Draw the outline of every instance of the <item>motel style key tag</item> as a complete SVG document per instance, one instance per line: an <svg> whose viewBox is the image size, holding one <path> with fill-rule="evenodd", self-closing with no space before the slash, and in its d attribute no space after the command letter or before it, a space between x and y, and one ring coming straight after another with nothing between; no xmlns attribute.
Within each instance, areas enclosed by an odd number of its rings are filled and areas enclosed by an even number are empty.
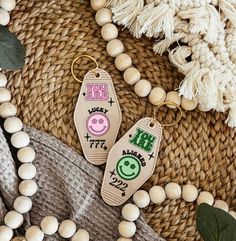
<svg viewBox="0 0 236 241"><path fill-rule="evenodd" d="M111 206L118 206L126 202L133 194L136 191L146 182L153 173L156 165L156 161L162 136L162 125L153 118L143 118L136 123L112 148L109 154L106 166L102 187L101 194L104 201Z"/></svg>
<svg viewBox="0 0 236 241"><path fill-rule="evenodd" d="M95 165L100 165L106 162L108 154L111 148L115 143L121 122L121 112L113 84L110 75L104 70L97 68L90 71L85 75L81 88L74 114L74 121L84 154L88 161Z"/></svg>

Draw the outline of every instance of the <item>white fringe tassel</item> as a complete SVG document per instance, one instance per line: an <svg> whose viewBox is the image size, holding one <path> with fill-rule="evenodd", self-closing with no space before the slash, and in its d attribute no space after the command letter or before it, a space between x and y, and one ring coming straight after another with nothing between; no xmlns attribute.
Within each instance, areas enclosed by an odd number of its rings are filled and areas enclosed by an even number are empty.
<svg viewBox="0 0 236 241"><path fill-rule="evenodd" d="M236 102L234 102L231 106L230 108L228 117L225 122L229 127L234 128L236 127Z"/></svg>
<svg viewBox="0 0 236 241"><path fill-rule="evenodd" d="M234 6L231 4L234 3L235 5L236 1L223 0L219 0L219 4L220 8L228 19L235 25L236 25L236 10Z"/></svg>
<svg viewBox="0 0 236 241"><path fill-rule="evenodd" d="M124 26L130 28L136 19L137 16L139 12L143 9L144 5L144 0L128 0L126 1L122 1L124 2L116 5L117 6L112 7L113 16L113 20L119 24Z"/></svg>

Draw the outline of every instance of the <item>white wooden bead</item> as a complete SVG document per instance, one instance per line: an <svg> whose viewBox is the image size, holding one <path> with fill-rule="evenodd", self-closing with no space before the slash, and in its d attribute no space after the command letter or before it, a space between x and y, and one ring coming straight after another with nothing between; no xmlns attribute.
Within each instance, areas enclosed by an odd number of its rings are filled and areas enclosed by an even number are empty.
<svg viewBox="0 0 236 241"><path fill-rule="evenodd" d="M5 10L0 8L0 25L5 26L9 23L10 19L10 17L9 13Z"/></svg>
<svg viewBox="0 0 236 241"><path fill-rule="evenodd" d="M133 85L139 81L141 77L141 74L138 69L134 67L129 67L131 68L126 69L124 73L123 77L126 83L130 84L128 85Z"/></svg>
<svg viewBox="0 0 236 241"><path fill-rule="evenodd" d="M89 241L89 239L90 237L88 232L84 229L79 229L74 235L71 240L72 241Z"/></svg>
<svg viewBox="0 0 236 241"><path fill-rule="evenodd" d="M216 208L218 208L224 210L226 212L230 211L229 210L229 207L227 203L225 201L221 200L216 200L213 206Z"/></svg>
<svg viewBox="0 0 236 241"><path fill-rule="evenodd" d="M6 103L2 103L0 106L0 116L5 119L16 115L17 111L17 109L15 105L9 102L4 102Z"/></svg>
<svg viewBox="0 0 236 241"><path fill-rule="evenodd" d="M195 186L190 184L187 184L183 186L182 194L182 198L187 202L193 202L197 199L198 195L198 190Z"/></svg>
<svg viewBox="0 0 236 241"><path fill-rule="evenodd" d="M167 93L165 101L168 102L173 102L179 106L180 106L181 102L181 96L178 95L180 94L176 91L171 91ZM167 105L168 108L173 109L177 108L176 106L172 105Z"/></svg>
<svg viewBox="0 0 236 241"><path fill-rule="evenodd" d="M149 195L152 202L156 204L160 204L165 201L166 197L166 194L164 188L163 188L160 186L153 186L149 191Z"/></svg>
<svg viewBox="0 0 236 241"><path fill-rule="evenodd" d="M0 87L5 87L7 83L7 79L5 74L1 73L0 74Z"/></svg>
<svg viewBox="0 0 236 241"><path fill-rule="evenodd" d="M154 105L157 105L165 101L166 95L166 93L164 89L160 87L156 87L152 89L149 95L149 102Z"/></svg>
<svg viewBox="0 0 236 241"><path fill-rule="evenodd" d="M98 25L101 26L106 25L104 24L111 23L112 21L112 13L111 9L105 8L101 8L103 9L99 9L96 14L95 16L95 20Z"/></svg>
<svg viewBox="0 0 236 241"><path fill-rule="evenodd" d="M12 239L13 235L13 230L10 228L4 225L0 226L0 240L3 241L10 241Z"/></svg>
<svg viewBox="0 0 236 241"><path fill-rule="evenodd" d="M165 187L165 191L168 198L171 199L175 200L180 198L181 196L181 188L179 184L172 182L170 183L168 183Z"/></svg>
<svg viewBox="0 0 236 241"><path fill-rule="evenodd" d="M202 191L197 199L197 204L199 205L203 203L206 203L210 205L211 206L212 206L214 202L214 198L212 194L211 193L206 191Z"/></svg>
<svg viewBox="0 0 236 241"><path fill-rule="evenodd" d="M199 104L198 107L199 110L203 112L208 112L212 109L206 107Z"/></svg>
<svg viewBox="0 0 236 241"><path fill-rule="evenodd" d="M58 231L61 236L61 237L66 238L70 238L75 234L76 230L76 224L71 220L65 220L63 221L62 221L59 227L59 230Z"/></svg>
<svg viewBox="0 0 236 241"><path fill-rule="evenodd" d="M187 99L184 97L182 97L181 104L181 106L184 110L188 111L192 111L193 110L197 107L198 103L192 100Z"/></svg>
<svg viewBox="0 0 236 241"><path fill-rule="evenodd" d="M14 0L0 0L0 6L7 11L11 11L15 8L16 4L16 1Z"/></svg>
<svg viewBox="0 0 236 241"><path fill-rule="evenodd" d="M34 161L35 159L36 154L33 148L29 147L25 147L23 148L18 150L17 155L18 160L23 163L29 163Z"/></svg>
<svg viewBox="0 0 236 241"><path fill-rule="evenodd" d="M24 164L23 164L19 167L18 172L19 177L22 179L33 179L35 177L36 173L36 167L31 163L26 163Z"/></svg>
<svg viewBox="0 0 236 241"><path fill-rule="evenodd" d="M124 220L119 223L118 228L119 233L122 237L129 238L133 237L136 231L136 226L134 222L130 222Z"/></svg>
<svg viewBox="0 0 236 241"><path fill-rule="evenodd" d="M23 131L21 131L14 133L11 137L11 143L14 147L19 149L27 146L28 144L29 146L30 140L29 135Z"/></svg>
<svg viewBox="0 0 236 241"><path fill-rule="evenodd" d="M10 91L6 88L0 87L0 103L9 102L11 99L11 95Z"/></svg>
<svg viewBox="0 0 236 241"><path fill-rule="evenodd" d="M23 215L15 211L9 211L5 216L4 221L7 226L12 229L16 229L22 225L23 221Z"/></svg>
<svg viewBox="0 0 236 241"><path fill-rule="evenodd" d="M23 180L19 185L19 191L21 194L25 196L29 196L29 197L34 195L37 191L37 185L35 181L33 180Z"/></svg>
<svg viewBox="0 0 236 241"><path fill-rule="evenodd" d="M109 41L117 38L118 36L118 31L117 27L113 24L112 23L108 23L104 25L101 30L101 35L105 41Z"/></svg>
<svg viewBox="0 0 236 241"><path fill-rule="evenodd" d="M123 54L118 55L115 60L115 65L118 70L123 71L124 71L132 65L132 61L131 57L127 54L125 53L121 53Z"/></svg>
<svg viewBox="0 0 236 241"><path fill-rule="evenodd" d="M144 190L138 190L138 191L134 193L133 198L134 203L140 208L144 208L148 206L150 202L150 198L148 193Z"/></svg>
<svg viewBox="0 0 236 241"><path fill-rule="evenodd" d="M118 39L114 39L110 41L107 44L106 50L109 56L113 57L117 57L120 54L124 52L124 46L122 42Z"/></svg>
<svg viewBox="0 0 236 241"><path fill-rule="evenodd" d="M151 83L148 80L142 79L140 80L135 84L134 89L135 93L140 97L144 97L148 96L151 91L152 87Z"/></svg>
<svg viewBox="0 0 236 241"><path fill-rule="evenodd" d="M125 220L130 221L136 221L138 218L140 214L139 208L135 205L133 204L128 203L130 204L126 204L122 209L122 215Z"/></svg>
<svg viewBox="0 0 236 241"><path fill-rule="evenodd" d="M11 117L7 118L4 122L4 128L8 133L12 134L21 130L22 130L23 126L23 124L21 120L17 117Z"/></svg>
<svg viewBox="0 0 236 241"><path fill-rule="evenodd" d="M121 237L116 241L132 241L132 239Z"/></svg>
<svg viewBox="0 0 236 241"><path fill-rule="evenodd" d="M40 224L41 229L43 232L43 233L47 235L51 235L57 232L59 224L57 218L56 218L52 216L47 216L44 218L43 219Z"/></svg>
<svg viewBox="0 0 236 241"><path fill-rule="evenodd" d="M26 230L25 237L27 241L42 241L44 238L44 234L38 226L32 226L30 227Z"/></svg>
<svg viewBox="0 0 236 241"><path fill-rule="evenodd" d="M30 211L32 207L32 202L30 198L25 196L20 196L16 198L13 205L14 209L18 212L22 214L26 213Z"/></svg>
<svg viewBox="0 0 236 241"><path fill-rule="evenodd" d="M107 0L92 0L90 1L92 9L96 11L97 11L105 6L107 2Z"/></svg>
<svg viewBox="0 0 236 241"><path fill-rule="evenodd" d="M232 217L236 219L236 212L234 211L229 211L229 213Z"/></svg>

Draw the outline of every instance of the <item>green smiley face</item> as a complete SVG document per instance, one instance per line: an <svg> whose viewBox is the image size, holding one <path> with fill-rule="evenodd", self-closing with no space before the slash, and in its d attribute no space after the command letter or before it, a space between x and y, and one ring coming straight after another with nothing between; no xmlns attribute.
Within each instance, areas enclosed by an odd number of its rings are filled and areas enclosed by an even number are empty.
<svg viewBox="0 0 236 241"><path fill-rule="evenodd" d="M116 171L119 176L123 179L128 180L132 180L136 178L140 173L141 169L141 166L139 160L132 156L123 156L118 162L116 167Z"/></svg>

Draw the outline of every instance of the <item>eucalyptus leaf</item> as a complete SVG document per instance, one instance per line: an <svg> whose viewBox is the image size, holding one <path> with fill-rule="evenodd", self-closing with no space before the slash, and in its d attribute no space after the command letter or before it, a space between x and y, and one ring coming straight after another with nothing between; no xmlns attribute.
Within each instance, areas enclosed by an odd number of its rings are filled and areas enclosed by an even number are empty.
<svg viewBox="0 0 236 241"><path fill-rule="evenodd" d="M197 212L197 228L201 236L204 240L205 241L236 241L236 221L231 215L224 211L220 209L209 206L211 205L206 204L202 204L198 207Z"/></svg>
<svg viewBox="0 0 236 241"><path fill-rule="evenodd" d="M25 62L25 52L26 52L24 47L14 34L11 33L6 27L0 26L0 68L11 70L17 70L22 68Z"/></svg>

